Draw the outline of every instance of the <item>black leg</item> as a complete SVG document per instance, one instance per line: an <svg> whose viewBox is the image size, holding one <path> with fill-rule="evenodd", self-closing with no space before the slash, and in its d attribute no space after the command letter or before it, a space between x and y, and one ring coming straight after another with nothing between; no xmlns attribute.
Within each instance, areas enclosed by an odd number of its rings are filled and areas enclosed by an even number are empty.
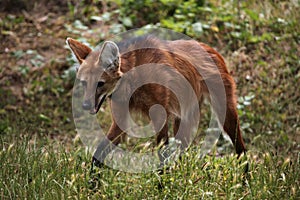
<svg viewBox="0 0 300 200"><path fill-rule="evenodd" d="M100 167L100 168L104 165L104 161L107 155L113 150L115 146L109 139L105 138L105 139L101 141L96 150L93 156L92 161L92 168L93 166Z"/></svg>

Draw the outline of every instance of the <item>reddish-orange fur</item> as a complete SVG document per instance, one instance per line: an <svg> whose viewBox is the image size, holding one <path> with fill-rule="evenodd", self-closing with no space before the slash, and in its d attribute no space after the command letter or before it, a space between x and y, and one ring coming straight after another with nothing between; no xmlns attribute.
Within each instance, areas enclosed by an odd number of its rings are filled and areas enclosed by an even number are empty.
<svg viewBox="0 0 300 200"><path fill-rule="evenodd" d="M224 103L224 99L220 99L215 89L209 90L207 86L207 80L216 87L223 83L226 95L226 115L224 121L223 129L230 137L234 145L238 155L246 151L240 129L238 116L236 108L235 84L233 79L227 69L224 60L220 54L212 48L205 44L194 41L181 40L171 41L163 41L150 37L146 37L126 44L119 43L120 53L120 64L119 69L111 72L104 72L102 76L107 83L112 84L120 80L121 76L138 66L151 63L163 64L173 69L185 77L193 88L200 106L203 98L213 96L216 102L221 104ZM158 84L147 84L136 90L131 97L129 105L130 110L140 112L149 117L149 109L155 104L160 104L165 108L168 120L173 120L173 129L175 136L178 130L181 120L180 106L175 94L165 87ZM116 119L123 119L129 117L121 112L123 105L122 97L116 100L112 99L110 103L113 113L113 122L106 137L115 144L119 144L123 132L116 123ZM86 53L85 57L87 57L84 67L91 67L99 55L99 51L91 51L85 47L81 48L76 42L77 49L83 49ZM159 131L157 135L157 144L163 140L168 144L168 123L165 123ZM116 90L125 92L128 89L126 83L121 84ZM214 110L217 116L222 114L220 107L215 106ZM172 78L168 72L162 71L165 75L166 79L171 81ZM183 143L187 140L189 142L188 126L187 131L186 138L181 138ZM214 79L218 74L221 78L221 83ZM199 67L195 67L193 62L199 60ZM102 161L106 155L96 158ZM100 144L101 148L108 144ZM154 48L142 48L150 46ZM76 55L73 48L73 50L77 58L81 56ZM83 51L79 51L81 55ZM214 68L215 64L218 67ZM154 127L156 122L154 121Z"/></svg>
<svg viewBox="0 0 300 200"><path fill-rule="evenodd" d="M180 55L181 51L174 50L175 47L180 50L185 50L192 51L191 49L197 45L199 45L211 58L217 66L219 71L214 73L220 73L225 87L227 102L227 108L224 126L224 130L230 137L239 155L245 151L245 146L241 134L238 117L236 109L235 84L226 67L224 60L221 55L212 48L205 44L192 41L182 41L173 41L163 45L157 43L158 48L133 50L121 55L121 64L120 68L121 72L125 73L137 66L149 63L166 63L181 73L191 84L200 102L202 98L208 91L204 82L194 66L185 59L185 57ZM161 104L166 110L169 118L174 118L174 135L177 132L180 120L179 106L175 95L166 88L156 84L148 84L138 89L131 98L130 108L133 110L139 111L147 115L151 106L155 104ZM121 131L114 123L108 134L109 139L115 140L121 133ZM163 138L167 143L168 137L168 124L166 123L163 129L158 133L157 140L158 144ZM175 116L170 113L170 108L175 108L178 112ZM115 102L111 102L111 106L117 106ZM116 144L120 141L118 139L113 142ZM137 48L135 45L128 48ZM154 42L158 42L155 39Z"/></svg>

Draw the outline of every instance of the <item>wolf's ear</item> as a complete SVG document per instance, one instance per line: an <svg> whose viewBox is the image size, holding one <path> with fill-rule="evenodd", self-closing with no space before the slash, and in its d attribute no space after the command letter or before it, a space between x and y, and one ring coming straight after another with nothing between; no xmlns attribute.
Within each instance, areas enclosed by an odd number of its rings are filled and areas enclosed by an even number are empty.
<svg viewBox="0 0 300 200"><path fill-rule="evenodd" d="M71 38L67 38L66 42L79 62L81 64L83 61L89 54L92 50L87 46L80 42L78 42L78 41Z"/></svg>
<svg viewBox="0 0 300 200"><path fill-rule="evenodd" d="M104 70L109 72L113 72L117 71L119 67L119 63L120 55L118 46L113 42L109 41L107 41L103 44L99 59L100 63Z"/></svg>

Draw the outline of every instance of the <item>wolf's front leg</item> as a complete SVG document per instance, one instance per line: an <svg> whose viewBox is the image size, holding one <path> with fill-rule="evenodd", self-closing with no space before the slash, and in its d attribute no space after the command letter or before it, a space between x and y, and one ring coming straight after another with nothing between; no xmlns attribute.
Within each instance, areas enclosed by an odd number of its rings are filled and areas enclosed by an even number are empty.
<svg viewBox="0 0 300 200"><path fill-rule="evenodd" d="M115 122L114 120L109 130L107 137L102 140L98 146L93 156L92 161L92 168L94 165L98 167L102 167L105 159L108 154L113 150L115 146L119 144L121 139L121 136L123 132Z"/></svg>
<svg viewBox="0 0 300 200"><path fill-rule="evenodd" d="M114 148L119 142L120 144L121 137L123 132L122 131L117 125L114 121L113 122L109 130L107 137L106 137L101 141L96 150L93 156L92 161L90 172L90 178L89 182L91 189L96 188L96 187L100 182L98 181L102 178L100 173L95 173L94 166L101 168L104 166L104 161L106 157Z"/></svg>

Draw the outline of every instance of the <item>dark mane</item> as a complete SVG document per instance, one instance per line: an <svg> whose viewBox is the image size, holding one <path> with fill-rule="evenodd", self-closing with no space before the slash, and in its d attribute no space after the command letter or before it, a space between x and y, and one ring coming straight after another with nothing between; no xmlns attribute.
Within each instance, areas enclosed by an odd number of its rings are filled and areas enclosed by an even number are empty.
<svg viewBox="0 0 300 200"><path fill-rule="evenodd" d="M146 35L134 37L129 38L128 40L124 39L121 42L117 42L117 44L119 48L121 54L132 50L152 48L158 48L164 46L165 42L164 40L161 40L153 35L149 34Z"/></svg>

